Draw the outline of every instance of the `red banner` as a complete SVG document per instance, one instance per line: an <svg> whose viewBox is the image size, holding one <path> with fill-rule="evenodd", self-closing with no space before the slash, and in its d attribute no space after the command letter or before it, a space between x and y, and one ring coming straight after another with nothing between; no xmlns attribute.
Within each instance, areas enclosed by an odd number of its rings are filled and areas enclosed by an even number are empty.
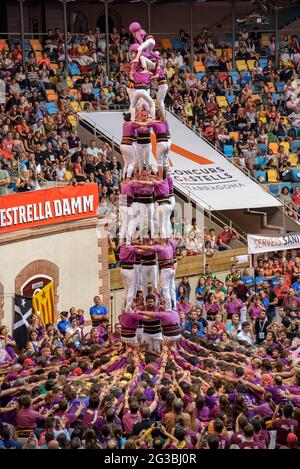
<svg viewBox="0 0 300 469"><path fill-rule="evenodd" d="M44 225L57 224L80 219L95 217L97 213L98 203L98 189L97 184L89 184L80 186L71 186L59 187L51 189L39 190L23 193L0 196L0 234L15 231L44 226Z"/></svg>

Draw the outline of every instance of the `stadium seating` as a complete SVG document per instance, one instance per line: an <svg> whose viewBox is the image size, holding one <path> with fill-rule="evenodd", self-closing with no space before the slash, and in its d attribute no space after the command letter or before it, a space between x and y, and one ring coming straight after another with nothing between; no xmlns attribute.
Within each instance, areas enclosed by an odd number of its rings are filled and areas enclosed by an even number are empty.
<svg viewBox="0 0 300 469"><path fill-rule="evenodd" d="M224 149L224 155L228 157L233 157L234 155L234 147L231 145L224 145L223 151Z"/></svg>
<svg viewBox="0 0 300 469"><path fill-rule="evenodd" d="M273 169L267 171L267 176L268 182L274 183L278 182L278 179L277 170Z"/></svg>

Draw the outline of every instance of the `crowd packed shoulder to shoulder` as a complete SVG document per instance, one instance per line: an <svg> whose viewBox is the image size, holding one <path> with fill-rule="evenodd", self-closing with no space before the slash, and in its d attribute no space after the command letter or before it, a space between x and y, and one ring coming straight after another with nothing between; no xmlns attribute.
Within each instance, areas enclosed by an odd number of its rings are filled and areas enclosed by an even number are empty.
<svg viewBox="0 0 300 469"><path fill-rule="evenodd" d="M299 257L280 253L256 259L254 275L247 269L242 273L234 264L223 283L207 265L196 289L196 302L190 302L191 286L187 277L182 278L177 288L177 309L179 313L181 337L176 346L163 342L162 353L149 350L146 345L132 346L122 340L123 325L117 323L112 331L107 310L96 296L90 311L92 326L87 333L84 311L72 307L69 312L61 312L59 323L42 325L37 315L31 316L28 341L23 350L15 350L15 342L4 325L0 329L1 384L0 399L0 448L131 449L137 448L170 449L247 449L284 448L295 449L299 448L300 424L300 368L299 363L300 341L300 302L299 295L300 264ZM147 311L156 296L149 294L146 299L139 290L133 304L133 311ZM164 311L164 298L157 292L155 311Z"/></svg>

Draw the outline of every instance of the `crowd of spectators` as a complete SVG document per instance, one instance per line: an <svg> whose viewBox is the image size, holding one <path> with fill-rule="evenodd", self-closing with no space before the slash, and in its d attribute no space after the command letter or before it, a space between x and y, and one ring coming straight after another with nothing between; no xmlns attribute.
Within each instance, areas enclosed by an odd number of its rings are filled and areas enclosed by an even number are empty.
<svg viewBox="0 0 300 469"><path fill-rule="evenodd" d="M241 273L234 264L224 282L220 281L207 265L196 289L197 304L190 302L191 288L188 278L183 277L177 287L178 307L182 337L175 349L163 345L162 353L150 352L142 345L139 352L135 349L125 348L121 340L121 326L117 323L112 330L107 310L96 296L90 311L90 322L84 315L83 310L74 307L60 313L58 324L42 324L35 314L29 319L28 342L22 351L16 349L14 340L4 325L0 327L1 375L0 406L0 448L33 449L133 449L137 448L170 449L250 449L283 448L294 449L299 447L300 413L299 391L300 387L299 363L300 257L279 253L275 256L257 258L253 276L248 269ZM138 292L133 305L139 311L145 307L142 292ZM163 308L163 297L159 297L157 308Z"/></svg>

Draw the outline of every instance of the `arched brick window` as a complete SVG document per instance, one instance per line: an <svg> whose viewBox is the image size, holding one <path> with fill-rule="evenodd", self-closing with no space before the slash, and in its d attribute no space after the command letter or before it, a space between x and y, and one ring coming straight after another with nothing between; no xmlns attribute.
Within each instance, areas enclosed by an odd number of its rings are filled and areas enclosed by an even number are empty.
<svg viewBox="0 0 300 469"><path fill-rule="evenodd" d="M39 259L34 261L30 263L21 270L15 279L15 294L22 294L22 287L31 279L35 277L41 277L45 276L53 280L54 284L54 305L56 316L58 316L57 312L57 308L59 297L57 293L58 289L59 281L59 267L55 264L47 260L43 259ZM1 296L1 289L0 291L0 298Z"/></svg>

